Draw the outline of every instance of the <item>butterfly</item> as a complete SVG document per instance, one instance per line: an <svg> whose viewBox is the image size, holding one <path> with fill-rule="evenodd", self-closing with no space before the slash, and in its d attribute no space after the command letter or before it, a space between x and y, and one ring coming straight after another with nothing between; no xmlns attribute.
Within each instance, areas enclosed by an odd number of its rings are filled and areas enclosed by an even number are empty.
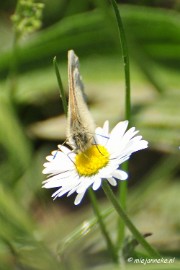
<svg viewBox="0 0 180 270"><path fill-rule="evenodd" d="M77 152L84 152L92 143L93 138L93 134L95 130L95 124L93 119L90 113L87 105L85 99L84 88L81 76L79 70L79 60L73 50L68 50L68 74L69 94L68 111L67 132L68 144Z"/></svg>

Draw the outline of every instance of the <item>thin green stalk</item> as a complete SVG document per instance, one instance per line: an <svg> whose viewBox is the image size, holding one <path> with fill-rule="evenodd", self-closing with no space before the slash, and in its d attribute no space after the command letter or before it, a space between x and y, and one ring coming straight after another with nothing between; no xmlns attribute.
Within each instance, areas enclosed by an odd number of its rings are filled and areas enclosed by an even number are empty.
<svg viewBox="0 0 180 270"><path fill-rule="evenodd" d="M111 3L113 7L116 18L118 29L121 48L124 67L125 81L125 117L129 122L130 125L131 111L131 101L130 80L130 73L129 60L128 47L127 45L125 33L122 21L119 10L117 4L115 0L111 0ZM122 181L119 186L120 186L119 193L119 199L121 204L124 210L126 207L127 187L127 182ZM118 235L117 244L119 248L122 244L124 239L125 233L125 228L124 224L120 220L118 223ZM127 162L123 164L122 169L126 171L128 171L128 162Z"/></svg>
<svg viewBox="0 0 180 270"><path fill-rule="evenodd" d="M12 54L12 58L10 64L10 84L9 95L12 100L13 100L17 87L18 81L18 38L16 34L15 33L13 40Z"/></svg>
<svg viewBox="0 0 180 270"><path fill-rule="evenodd" d="M122 21L119 10L117 4L115 0L110 0L112 4L116 18L118 29L120 42L122 53L123 62L124 66L125 82L125 118L129 121L130 121L131 115L131 102L130 97L131 99L130 90L130 73L129 58L128 47L127 45L125 33Z"/></svg>
<svg viewBox="0 0 180 270"><path fill-rule="evenodd" d="M115 263L118 263L118 258L116 250L106 229L105 225L103 221L103 218L99 210L97 201L94 193L92 189L90 187L88 191L89 193L89 197L90 197L93 209L94 212L97 218L102 234L103 235L106 242L109 253L111 255L112 259Z"/></svg>
<svg viewBox="0 0 180 270"><path fill-rule="evenodd" d="M113 205L117 212L119 216L131 232L135 238L144 248L152 258L161 258L160 254L146 241L142 234L138 231L129 218L121 206L118 201L108 184L107 181L103 181L102 187L106 195Z"/></svg>
<svg viewBox="0 0 180 270"><path fill-rule="evenodd" d="M18 44L20 36L15 26L14 28L14 32L12 48L12 59L10 63L10 84L9 95L12 100L13 100L14 96L15 93L17 88L18 72ZM20 3L19 3L20 1L18 0L16 6L14 15L15 14L17 14L19 9Z"/></svg>
<svg viewBox="0 0 180 270"><path fill-rule="evenodd" d="M68 106L67 108L67 103L65 95L65 93L61 78L57 63L56 58L57 57L54 57L53 62L54 67L58 83L60 95L60 97L62 101L64 111L67 116Z"/></svg>
<svg viewBox="0 0 180 270"><path fill-rule="evenodd" d="M126 209L127 191L128 190L127 183L126 181L121 181L119 185L118 195L121 205L124 210ZM117 247L120 248L122 247L125 237L125 223L123 223L121 219L118 219L117 230ZM128 171L128 162L127 162L122 165L122 169L125 171Z"/></svg>

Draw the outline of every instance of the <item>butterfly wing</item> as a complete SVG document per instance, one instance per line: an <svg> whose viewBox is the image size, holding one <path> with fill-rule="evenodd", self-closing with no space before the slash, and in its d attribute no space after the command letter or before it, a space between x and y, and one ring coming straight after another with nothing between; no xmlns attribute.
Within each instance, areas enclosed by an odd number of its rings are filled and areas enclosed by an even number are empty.
<svg viewBox="0 0 180 270"><path fill-rule="evenodd" d="M67 134L68 140L70 145L78 151L84 151L91 144L95 127L93 119L88 109L86 102L85 103L84 89L81 77L79 70L79 61L73 50L69 50L68 53L68 74L69 92L68 115L68 121Z"/></svg>

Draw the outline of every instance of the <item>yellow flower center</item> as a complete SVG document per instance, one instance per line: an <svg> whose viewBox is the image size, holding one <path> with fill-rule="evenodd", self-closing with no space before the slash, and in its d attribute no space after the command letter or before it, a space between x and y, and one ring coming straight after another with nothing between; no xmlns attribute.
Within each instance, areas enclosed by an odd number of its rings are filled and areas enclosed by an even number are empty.
<svg viewBox="0 0 180 270"><path fill-rule="evenodd" d="M76 155L75 162L76 168L79 174L79 175L90 176L95 175L99 170L107 165L109 161L109 154L107 150L104 146L98 145L93 145L91 146L83 152L81 152Z"/></svg>

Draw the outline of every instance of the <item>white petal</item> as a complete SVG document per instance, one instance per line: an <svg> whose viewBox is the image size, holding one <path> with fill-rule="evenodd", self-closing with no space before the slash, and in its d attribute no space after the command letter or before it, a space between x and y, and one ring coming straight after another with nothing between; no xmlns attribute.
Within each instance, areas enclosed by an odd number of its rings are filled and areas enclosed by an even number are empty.
<svg viewBox="0 0 180 270"><path fill-rule="evenodd" d="M51 156L47 156L46 159L46 160L51 161L52 161L54 157L52 156L54 155L49 155Z"/></svg>
<svg viewBox="0 0 180 270"><path fill-rule="evenodd" d="M108 127L107 128L108 123L106 123L104 128L103 129L99 127L97 128L96 128L95 132L95 136L94 136L96 144L105 145L106 145L108 140L109 140Z"/></svg>
<svg viewBox="0 0 180 270"><path fill-rule="evenodd" d="M77 187L76 187L72 189L71 189L67 195L67 197L68 197L74 193L76 191Z"/></svg>
<svg viewBox="0 0 180 270"><path fill-rule="evenodd" d="M56 199L61 191L61 188L59 189L52 194L51 197L53 197L54 201Z"/></svg>
<svg viewBox="0 0 180 270"><path fill-rule="evenodd" d="M127 131L121 139L122 140L118 140L117 137L115 141L115 138L113 143L110 139L107 145L107 147L109 151L111 154L111 159L116 158L127 157L127 159L129 158L132 153L142 149L147 148L148 143L146 141L142 140L142 136L136 136L137 132L134 128L131 128L131 129ZM135 136L135 137L133 139L133 136Z"/></svg>
<svg viewBox="0 0 180 270"><path fill-rule="evenodd" d="M111 178L107 178L108 182L113 186L116 186L117 185L117 181L112 177Z"/></svg>
<svg viewBox="0 0 180 270"><path fill-rule="evenodd" d="M126 130L128 125L128 121L123 121L121 122L120 122L115 126L111 132L111 135L110 135L113 140L114 136L116 139L118 135L119 141L124 134Z"/></svg>
<svg viewBox="0 0 180 270"><path fill-rule="evenodd" d="M110 138L107 144L107 147L109 151L113 152L118 150L121 151L121 148L124 147L125 147L124 140L125 134L126 128L127 130L128 121L126 121L118 123L112 131L110 135Z"/></svg>
<svg viewBox="0 0 180 270"><path fill-rule="evenodd" d="M112 165L114 164L109 163L107 166L101 169L100 170L98 174L98 177L103 178L107 178L112 176L112 172L119 166L119 162L117 166Z"/></svg>
<svg viewBox="0 0 180 270"><path fill-rule="evenodd" d="M67 180L68 182L68 177L69 179L76 178L77 174L78 175L76 171L72 170L70 170L68 171L61 172L57 174L53 174L48 178L44 181L42 182L45 183L50 181L52 182L58 180L62 180L64 184Z"/></svg>
<svg viewBox="0 0 180 270"><path fill-rule="evenodd" d="M95 139L95 144L105 146L107 143L109 139L109 137L99 133L94 135L96 136L94 137Z"/></svg>
<svg viewBox="0 0 180 270"><path fill-rule="evenodd" d="M59 164L54 163L47 165L47 167L41 172L44 174L53 174L51 175L63 173L69 169L70 171L73 167L72 165L70 166L69 167L67 163L66 166L63 166L63 164Z"/></svg>
<svg viewBox="0 0 180 270"><path fill-rule="evenodd" d="M104 135L107 135L108 137L109 133L109 122L107 119L104 123L103 127Z"/></svg>
<svg viewBox="0 0 180 270"><path fill-rule="evenodd" d="M47 189L52 188L61 187L62 185L62 181L66 181L63 179L59 179L61 180L57 179L53 181L49 180L47 180L43 182L43 186L42 187Z"/></svg>
<svg viewBox="0 0 180 270"><path fill-rule="evenodd" d="M68 170L74 169L74 162L70 157L63 153L59 151L56 151L56 156L50 161L43 164L43 166L46 168L43 170L43 174L57 174L65 171Z"/></svg>
<svg viewBox="0 0 180 270"><path fill-rule="evenodd" d="M58 147L60 150L62 152L67 155L73 151L71 150L65 146L63 145L58 145Z"/></svg>
<svg viewBox="0 0 180 270"><path fill-rule="evenodd" d="M126 155L129 155L136 151L144 149L148 147L148 142L144 140L142 140L138 139L142 136L138 136L130 140L129 142L126 146L126 149L124 149L124 152L126 152Z"/></svg>
<svg viewBox="0 0 180 270"><path fill-rule="evenodd" d="M66 195L68 196L76 191L78 184L78 182L77 181L73 181L73 179L72 179L68 182L70 183L66 183L65 185L62 185L60 189L54 193L53 193L52 197L60 197L64 195L65 193L69 193Z"/></svg>
<svg viewBox="0 0 180 270"><path fill-rule="evenodd" d="M76 205L78 205L81 201L84 196L85 192L81 193L79 193L76 197L74 203Z"/></svg>
<svg viewBox="0 0 180 270"><path fill-rule="evenodd" d="M94 179L94 175L93 177L81 177L81 182L78 187L76 191L77 193L81 193L86 191L93 183L95 178Z"/></svg>
<svg viewBox="0 0 180 270"><path fill-rule="evenodd" d="M117 133L116 139L114 134L114 138L109 137L111 138L110 139L108 143L107 148L110 149L111 152L120 152L124 151L125 148L126 150L127 145L131 140L134 135L138 132L135 131L134 133L134 128L132 128L126 132L123 137L119 138L118 134Z"/></svg>
<svg viewBox="0 0 180 270"><path fill-rule="evenodd" d="M119 165L117 167L121 164L128 160L130 156L131 155L125 155L127 154L120 153L119 157L118 155L112 155L111 158L112 158L111 161L112 163L117 164Z"/></svg>
<svg viewBox="0 0 180 270"><path fill-rule="evenodd" d="M99 177L97 177L94 182L93 186L93 190L97 190L101 185L102 179Z"/></svg>
<svg viewBox="0 0 180 270"><path fill-rule="evenodd" d="M117 170L113 172L113 177L114 177L120 180L126 180L128 178L128 174L125 172L121 170Z"/></svg>
<svg viewBox="0 0 180 270"><path fill-rule="evenodd" d="M43 188L53 188L62 186L63 187L68 187L68 186L70 187L76 185L78 185L80 180L79 179L78 175L74 173L72 174L71 172L71 175L67 174L62 174L65 176L57 175L56 175L44 181L43 182Z"/></svg>
<svg viewBox="0 0 180 270"><path fill-rule="evenodd" d="M57 198L55 197L60 197L67 193L69 190L68 188L64 189L61 188L61 191L60 189L57 195L56 192L51 196L54 197Z"/></svg>

